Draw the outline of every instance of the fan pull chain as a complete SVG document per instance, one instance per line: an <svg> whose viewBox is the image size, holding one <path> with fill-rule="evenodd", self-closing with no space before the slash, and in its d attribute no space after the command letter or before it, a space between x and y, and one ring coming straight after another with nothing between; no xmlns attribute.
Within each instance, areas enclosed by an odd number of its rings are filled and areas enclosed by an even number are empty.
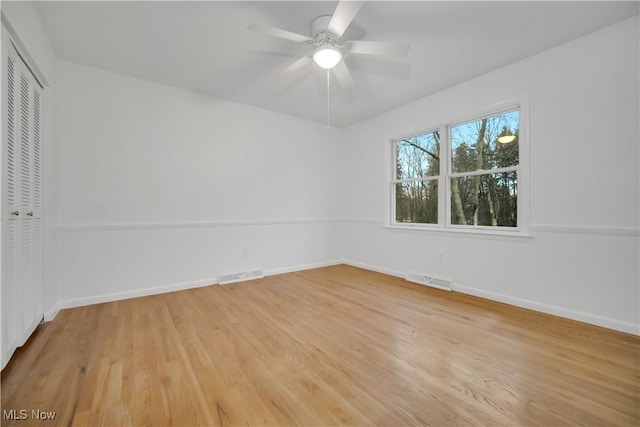
<svg viewBox="0 0 640 427"><path fill-rule="evenodd" d="M330 71L331 70L327 69L327 128L331 127L330 126Z"/></svg>

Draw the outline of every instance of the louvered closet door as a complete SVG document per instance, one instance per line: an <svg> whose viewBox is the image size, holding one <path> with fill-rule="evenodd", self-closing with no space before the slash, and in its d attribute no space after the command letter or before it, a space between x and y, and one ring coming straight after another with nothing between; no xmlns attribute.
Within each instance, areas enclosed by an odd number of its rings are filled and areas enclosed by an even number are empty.
<svg viewBox="0 0 640 427"><path fill-rule="evenodd" d="M40 275L39 263L41 228L40 195L40 102L39 85L26 67L22 67L20 71L20 148L19 153L20 213L17 226L20 243L20 253L18 257L23 303L23 322L21 334L21 345L25 342L42 318L42 294L36 290L39 284L37 279Z"/></svg>
<svg viewBox="0 0 640 427"><path fill-rule="evenodd" d="M5 95L2 100L3 104L3 163L2 250L2 358L2 366L6 364L8 358L20 344L21 336L21 325L18 321L23 316L19 308L19 301L23 298L19 295L20 289L18 285L18 237L19 198L16 179L18 163L16 158L19 147L20 131L18 127L18 98L16 93L19 79L19 72L17 67L19 59L4 36L2 42L5 54L3 58L3 87Z"/></svg>
<svg viewBox="0 0 640 427"><path fill-rule="evenodd" d="M4 366L13 352L27 340L42 318L41 231L41 88L8 39L3 37L3 95L3 153L2 267L2 366Z"/></svg>

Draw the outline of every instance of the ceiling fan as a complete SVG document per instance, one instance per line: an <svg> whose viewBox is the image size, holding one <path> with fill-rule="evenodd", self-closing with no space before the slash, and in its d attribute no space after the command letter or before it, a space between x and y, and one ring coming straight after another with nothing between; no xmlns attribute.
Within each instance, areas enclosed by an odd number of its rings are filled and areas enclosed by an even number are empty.
<svg viewBox="0 0 640 427"><path fill-rule="evenodd" d="M322 68L333 71L341 87L346 90L351 88L354 84L352 76L347 66L343 60L344 54L356 54L401 57L406 55L409 49L409 45L404 43L352 40L343 41L341 38L362 6L364 1L341 0L332 15L324 15L316 17L310 24L310 36L303 35L267 25L252 23L248 25L248 29L267 35L308 45L313 47L313 52L297 60L282 71L284 73L290 73L301 69L313 61Z"/></svg>

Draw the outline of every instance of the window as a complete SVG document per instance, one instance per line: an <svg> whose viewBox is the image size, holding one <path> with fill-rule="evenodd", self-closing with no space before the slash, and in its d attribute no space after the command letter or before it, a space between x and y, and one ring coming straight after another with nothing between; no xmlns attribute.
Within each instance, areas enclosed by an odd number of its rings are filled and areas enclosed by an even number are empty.
<svg viewBox="0 0 640 427"><path fill-rule="evenodd" d="M402 223L427 223L436 224L438 220L438 186L440 178L440 139L438 130L421 135L395 141L396 149L396 159L395 202L396 210L395 221Z"/></svg>
<svg viewBox="0 0 640 427"><path fill-rule="evenodd" d="M520 106L505 109L470 120L445 125L427 132L393 140L393 169L391 185L391 225L400 226L405 225L456 231L478 231L521 232L526 228L521 214L523 210L521 182L522 178L522 151Z"/></svg>

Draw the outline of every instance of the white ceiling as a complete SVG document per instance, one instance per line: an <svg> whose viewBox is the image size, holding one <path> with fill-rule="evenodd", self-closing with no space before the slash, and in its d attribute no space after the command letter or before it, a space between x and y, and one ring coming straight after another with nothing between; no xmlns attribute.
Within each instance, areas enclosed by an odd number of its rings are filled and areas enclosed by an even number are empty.
<svg viewBox="0 0 640 427"><path fill-rule="evenodd" d="M317 16L332 13L338 2L283 1L140 2L49 1L34 3L58 56L67 60L325 123L327 119L326 72L313 64L293 75L279 76L279 72L300 57L310 53L311 47L269 37L246 30L250 22L266 24L308 35L310 22ZM584 2L502 2L372 1L365 3L342 39L354 39L409 42L411 46L408 56L393 62L355 55L344 58L355 80L355 87L349 91L340 90L333 77L331 93L331 125L343 127L409 102L638 14L639 2L588 1Z"/></svg>

